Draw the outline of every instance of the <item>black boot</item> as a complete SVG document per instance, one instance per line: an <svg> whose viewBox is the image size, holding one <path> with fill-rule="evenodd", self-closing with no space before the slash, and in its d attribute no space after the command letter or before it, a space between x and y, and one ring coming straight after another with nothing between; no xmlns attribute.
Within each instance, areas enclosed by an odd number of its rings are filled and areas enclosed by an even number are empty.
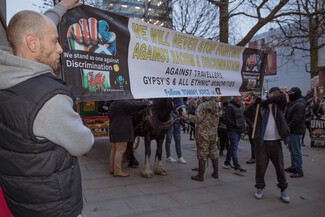
<svg viewBox="0 0 325 217"><path fill-rule="evenodd" d="M194 140L193 137L193 131L191 129L190 134L190 140L193 141Z"/></svg>
<svg viewBox="0 0 325 217"><path fill-rule="evenodd" d="M133 143L129 142L128 142L126 151L127 155L127 157L129 164L128 162L128 167L137 168L139 165L139 163L136 158L134 154L133 145Z"/></svg>
<svg viewBox="0 0 325 217"><path fill-rule="evenodd" d="M213 168L214 170L215 171L211 174L212 176L213 177L217 179L219 178L218 173L218 158L214 159L211 159Z"/></svg>
<svg viewBox="0 0 325 217"><path fill-rule="evenodd" d="M198 165L199 166L198 170L198 174L196 176L192 176L191 179L194 180L203 182L204 180L204 174L205 170L206 162L205 160L199 160Z"/></svg>
<svg viewBox="0 0 325 217"><path fill-rule="evenodd" d="M133 154L131 157L130 155L130 161L129 159L128 167L134 168L138 168L139 164L139 163Z"/></svg>

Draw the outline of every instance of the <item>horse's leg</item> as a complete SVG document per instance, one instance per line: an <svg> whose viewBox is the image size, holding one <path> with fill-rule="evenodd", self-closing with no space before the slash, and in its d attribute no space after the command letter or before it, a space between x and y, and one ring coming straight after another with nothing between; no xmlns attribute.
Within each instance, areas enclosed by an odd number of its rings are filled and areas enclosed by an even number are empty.
<svg viewBox="0 0 325 217"><path fill-rule="evenodd" d="M132 142L128 142L127 147L127 158L129 162L128 165L129 167L136 168L139 166L139 163L136 158L134 154L133 145L133 143Z"/></svg>
<svg viewBox="0 0 325 217"><path fill-rule="evenodd" d="M159 136L156 140L157 144L157 148L155 157L155 161L154 170L155 174L164 176L167 175L167 171L163 168L162 163L162 149L165 136L165 134L164 133L160 133L163 134Z"/></svg>
<svg viewBox="0 0 325 217"><path fill-rule="evenodd" d="M142 170L141 175L142 176L146 178L151 178L153 175L153 173L151 169L150 168L150 163L151 147L151 141L150 136L145 136L145 158L144 165Z"/></svg>

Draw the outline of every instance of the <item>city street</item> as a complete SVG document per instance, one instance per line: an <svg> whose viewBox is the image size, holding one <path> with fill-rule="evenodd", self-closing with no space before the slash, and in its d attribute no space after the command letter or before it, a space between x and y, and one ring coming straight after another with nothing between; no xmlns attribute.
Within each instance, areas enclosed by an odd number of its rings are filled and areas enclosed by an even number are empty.
<svg viewBox="0 0 325 217"><path fill-rule="evenodd" d="M263 198L257 201L254 197L255 190L254 186L255 164L245 164L250 157L250 145L247 137L239 143L239 159L241 166L248 171L245 176L238 176L231 171L222 168L224 157L219 157L219 180L211 178L212 167L210 162L206 170L204 183L191 180L190 176L197 173L190 170L197 166L196 153L193 149L196 142L189 140L189 134L182 134L182 151L187 164L171 163L166 163L165 151L163 151L163 163L168 175L164 176L155 176L148 179L140 176L140 168L127 168L127 164L123 164L124 170L130 173L130 177L122 178L116 178L110 175L108 169L108 161L109 141L107 137L97 139L92 149L87 155L80 157L83 182L84 206L84 212L87 217L111 217L115 216L150 217L248 217L308 217L325 217L325 189L324 185L325 175L325 148L310 148L310 139L306 137L305 141L306 145L303 149L304 177L295 179L289 177L286 172L289 185L287 191L291 199L289 205L280 201L280 191L277 187L275 171L270 161L266 176L266 187ZM141 143L135 154L140 163L140 167L143 165L144 145ZM288 148L284 146L285 167L289 166L290 158ZM151 165L153 165L156 146L153 142ZM176 158L174 142L171 146L172 157Z"/></svg>

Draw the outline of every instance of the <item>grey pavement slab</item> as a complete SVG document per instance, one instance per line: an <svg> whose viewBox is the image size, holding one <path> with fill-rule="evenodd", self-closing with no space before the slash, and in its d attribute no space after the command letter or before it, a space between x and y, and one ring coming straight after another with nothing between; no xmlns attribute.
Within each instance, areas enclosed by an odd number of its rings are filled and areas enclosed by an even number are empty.
<svg viewBox="0 0 325 217"><path fill-rule="evenodd" d="M182 152L187 164L171 163L166 162L165 150L163 154L163 165L167 171L167 176L159 176L155 175L151 178L144 178L140 176L140 172L144 157L144 146L142 141L135 154L140 164L139 168L128 168L126 162L122 165L124 170L131 174L127 178L115 178L109 174L108 165L108 159L110 146L108 137L96 138L96 142L90 152L79 158L81 167L83 185L84 211L87 217L209 217L316 217L325 217L325 148L313 148L308 145L310 141L307 135L305 139L306 147L302 147L304 168L304 177L296 179L290 178L290 174L286 173L289 186L287 191L291 199L289 205L280 201L280 191L276 186L277 182L274 168L271 161L265 176L266 184L263 199L257 201L254 197L255 164L248 164L244 163L250 158L250 145L247 137L240 141L238 155L241 166L247 170L247 175L239 176L230 171L222 168L224 157L219 157L219 179L215 179L210 175L213 171L211 162L206 169L204 182L191 181L190 176L197 174L190 169L197 166L196 152L194 151L195 141L189 141L189 134L182 134ZM290 166L290 157L289 150L283 146L285 167ZM153 166L156 146L154 141L152 147L151 166ZM176 157L176 151L172 142L171 149L172 156Z"/></svg>

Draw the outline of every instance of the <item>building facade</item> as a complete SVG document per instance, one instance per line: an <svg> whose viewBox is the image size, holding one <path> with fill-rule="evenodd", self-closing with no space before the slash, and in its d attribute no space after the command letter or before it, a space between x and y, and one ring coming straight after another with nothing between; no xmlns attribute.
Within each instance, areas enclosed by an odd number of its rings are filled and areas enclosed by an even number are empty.
<svg viewBox="0 0 325 217"><path fill-rule="evenodd" d="M319 69L318 76L315 80L316 80L315 85L316 90L317 88L317 93L320 99L321 96L325 96L325 46L324 46L320 48L318 52L318 65ZM323 35L324 36L318 39L318 45L325 44L325 36Z"/></svg>
<svg viewBox="0 0 325 217"><path fill-rule="evenodd" d="M249 47L254 48L265 50L268 52L268 63L266 69L263 85L264 92L267 92L270 88L275 86L279 87L284 91L288 90L293 87L298 87L302 90L302 94L305 95L311 88L311 75L309 70L310 62L309 56L309 52L301 50L293 50L288 47L284 46L275 46L279 37L280 37L282 33L279 29L271 29L264 33L255 36L251 42L249 43Z"/></svg>

